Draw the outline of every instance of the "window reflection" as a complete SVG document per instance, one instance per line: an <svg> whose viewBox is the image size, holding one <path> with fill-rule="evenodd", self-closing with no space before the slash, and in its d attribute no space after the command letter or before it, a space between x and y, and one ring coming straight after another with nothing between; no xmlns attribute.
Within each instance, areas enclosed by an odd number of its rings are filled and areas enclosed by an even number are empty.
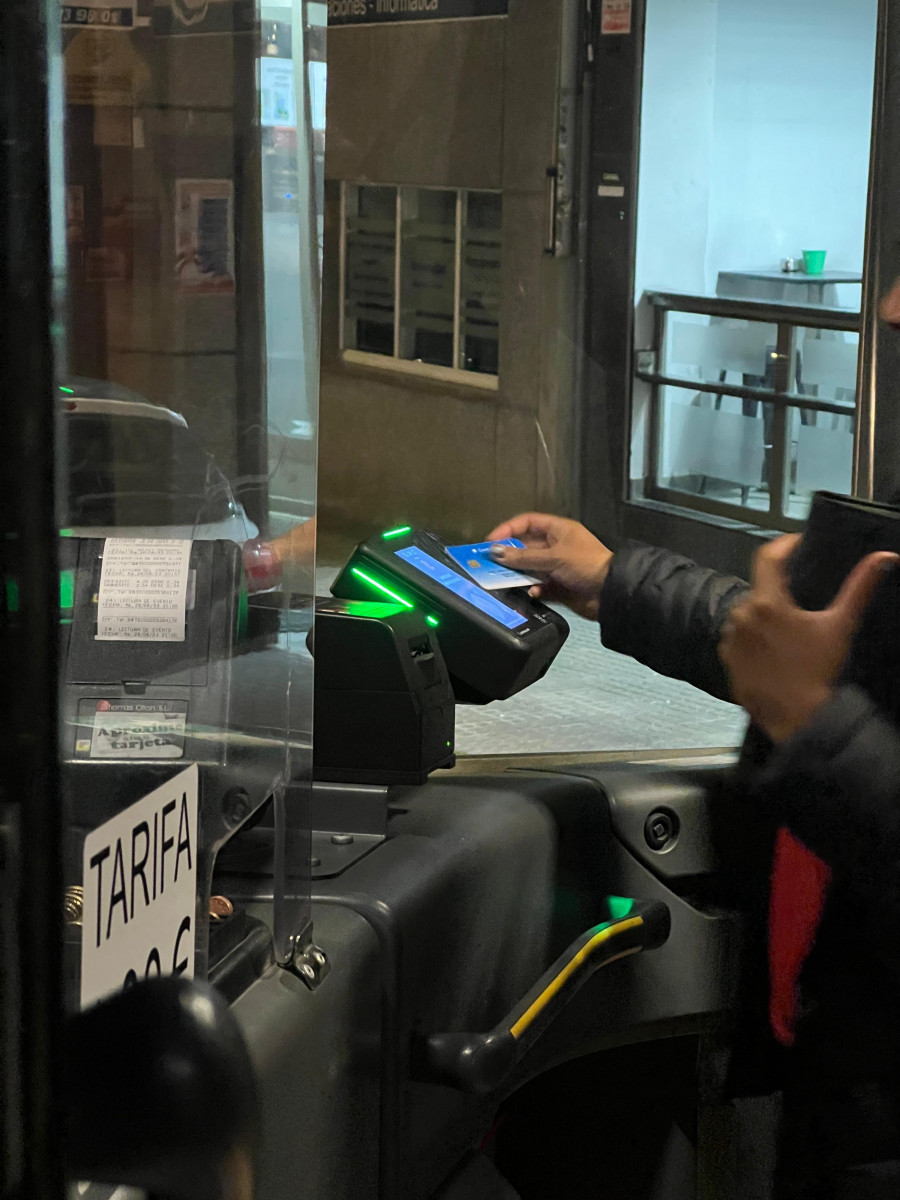
<svg viewBox="0 0 900 1200"><path fill-rule="evenodd" d="M402 191L401 294L400 357L449 367L454 365L454 344L458 192L448 190L407 188Z"/></svg>
<svg viewBox="0 0 900 1200"><path fill-rule="evenodd" d="M342 248L344 258L343 347L345 358L372 366L384 366L496 388L499 360L502 194L458 189L346 184L343 189L344 214Z"/></svg>
<svg viewBox="0 0 900 1200"><path fill-rule="evenodd" d="M345 345L349 348L376 354L393 355L395 322L396 205L397 189L388 187L359 186L346 188L346 251Z"/></svg>
<svg viewBox="0 0 900 1200"><path fill-rule="evenodd" d="M462 367L467 370L498 374L500 292L502 198L499 193L470 192L466 195L461 272Z"/></svg>

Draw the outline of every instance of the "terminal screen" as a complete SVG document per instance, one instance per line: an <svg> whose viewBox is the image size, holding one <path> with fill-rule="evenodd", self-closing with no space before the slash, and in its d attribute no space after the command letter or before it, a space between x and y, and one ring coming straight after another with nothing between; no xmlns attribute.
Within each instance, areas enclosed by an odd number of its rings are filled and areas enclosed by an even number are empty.
<svg viewBox="0 0 900 1200"><path fill-rule="evenodd" d="M526 618L497 599L477 584L466 579L453 570L415 546L396 551L395 554L448 590L454 593L508 628L514 628L526 623Z"/></svg>

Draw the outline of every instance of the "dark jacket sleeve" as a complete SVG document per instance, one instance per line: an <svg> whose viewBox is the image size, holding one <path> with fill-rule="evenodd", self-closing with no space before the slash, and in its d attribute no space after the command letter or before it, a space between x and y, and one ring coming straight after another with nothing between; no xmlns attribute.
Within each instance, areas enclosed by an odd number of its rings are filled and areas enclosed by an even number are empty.
<svg viewBox="0 0 900 1200"><path fill-rule="evenodd" d="M900 971L900 736L895 726L885 719L867 695L855 686L842 686L804 729L775 749L757 778L755 791L776 822L787 826L799 840L831 866L835 882L859 906L861 937L889 951L881 955Z"/></svg>
<svg viewBox="0 0 900 1200"><path fill-rule="evenodd" d="M626 654L661 674L684 680L720 699L730 699L728 678L716 654L722 625L733 604L748 590L748 584L736 577L720 575L669 551L628 541L615 555L601 596L599 618L603 644L610 649Z"/></svg>

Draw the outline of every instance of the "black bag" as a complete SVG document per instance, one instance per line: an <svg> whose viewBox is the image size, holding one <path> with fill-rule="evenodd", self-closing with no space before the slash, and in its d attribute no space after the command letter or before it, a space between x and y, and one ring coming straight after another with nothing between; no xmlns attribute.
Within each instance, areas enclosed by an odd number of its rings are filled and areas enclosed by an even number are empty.
<svg viewBox="0 0 900 1200"><path fill-rule="evenodd" d="M821 610L832 602L853 567L870 552L886 550L900 554L900 508L820 491L814 496L805 532L789 566L791 590L798 604L808 610ZM900 575L899 569L887 574L876 590L855 638L842 677L842 682L856 684L865 690L886 714L895 720L900 719Z"/></svg>

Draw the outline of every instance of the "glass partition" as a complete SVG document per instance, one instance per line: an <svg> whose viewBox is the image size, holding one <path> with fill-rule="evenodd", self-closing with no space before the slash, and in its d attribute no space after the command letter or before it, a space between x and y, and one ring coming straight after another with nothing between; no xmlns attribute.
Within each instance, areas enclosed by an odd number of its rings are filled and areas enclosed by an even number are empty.
<svg viewBox="0 0 900 1200"><path fill-rule="evenodd" d="M324 114L324 6L297 0L284 4L62 6L65 121L56 131L65 153L66 355L56 399L60 452L60 728L63 788L73 817L65 855L67 980L70 1004L86 1004L131 981L170 972L213 977L247 921L240 895L216 885L224 864L231 880L252 858L278 962L291 967L310 940L309 895L312 665L306 645L314 595L315 513Z"/></svg>

